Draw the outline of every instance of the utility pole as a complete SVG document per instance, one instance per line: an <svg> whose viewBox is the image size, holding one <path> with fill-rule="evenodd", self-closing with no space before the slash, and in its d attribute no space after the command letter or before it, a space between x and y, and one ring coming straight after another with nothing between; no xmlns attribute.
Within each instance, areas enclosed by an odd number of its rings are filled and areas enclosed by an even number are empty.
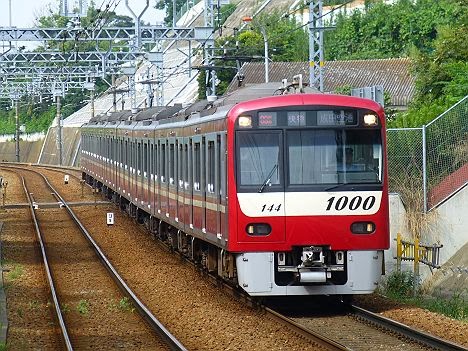
<svg viewBox="0 0 468 351"><path fill-rule="evenodd" d="M59 153L59 165L62 166L63 160L63 153L62 132L62 128L61 107L61 96L57 94L56 95L56 119L58 124L56 125L58 126L57 131L57 137Z"/></svg>
<svg viewBox="0 0 468 351"><path fill-rule="evenodd" d="M309 5L309 78L310 86L318 88L322 93L324 89L323 82L324 51L323 50L323 14L322 16L323 8L323 0L312 0Z"/></svg>
<svg viewBox="0 0 468 351"><path fill-rule="evenodd" d="M214 46L214 39L212 38L214 30L214 9L213 0L205 0L205 15L204 13L205 21L205 27L208 27L212 29L211 38L206 40L205 53L205 65L213 66ZM207 84L207 99L210 95L212 99L216 97L216 82L217 78L215 69L210 69L212 70L207 71L206 86ZM208 84L211 80L211 88L212 89L208 88Z"/></svg>
<svg viewBox="0 0 468 351"><path fill-rule="evenodd" d="M19 119L19 100L17 97L15 100L15 148L16 162L20 163L20 145L19 140L20 136Z"/></svg>

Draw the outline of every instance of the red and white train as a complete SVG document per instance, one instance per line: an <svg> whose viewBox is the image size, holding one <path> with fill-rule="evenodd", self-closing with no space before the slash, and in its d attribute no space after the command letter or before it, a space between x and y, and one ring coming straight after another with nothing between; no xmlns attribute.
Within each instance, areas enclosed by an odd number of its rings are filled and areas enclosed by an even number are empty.
<svg viewBox="0 0 468 351"><path fill-rule="evenodd" d="M272 95L271 84L245 88L211 103L203 101L184 109L179 106L150 108L134 115L124 111L93 119L82 127L81 164L84 179L112 199L159 238L168 242L172 247L225 279L236 283L252 296L316 295L333 294L341 295L370 293L375 289L383 270L383 253L389 246L388 201L385 142L385 119L382 107L371 100L339 95L303 94Z"/></svg>

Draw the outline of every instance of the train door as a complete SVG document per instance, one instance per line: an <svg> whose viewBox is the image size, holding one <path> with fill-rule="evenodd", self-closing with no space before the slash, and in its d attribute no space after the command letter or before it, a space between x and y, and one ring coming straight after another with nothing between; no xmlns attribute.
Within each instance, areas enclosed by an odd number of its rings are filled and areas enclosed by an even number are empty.
<svg viewBox="0 0 468 351"><path fill-rule="evenodd" d="M219 212L220 198L219 194L220 182L220 137L217 133L207 134L205 140L205 188L206 197L205 206L205 224L206 232L217 236L220 232L220 219Z"/></svg>
<svg viewBox="0 0 468 351"><path fill-rule="evenodd" d="M137 165L136 152L136 142L137 141L133 140L129 142L131 146L130 149L130 159L129 159L131 166L130 171L131 169L130 178L130 199L133 203L135 201L133 200L137 197L136 188L136 175L137 177L136 169Z"/></svg>
<svg viewBox="0 0 468 351"><path fill-rule="evenodd" d="M227 203L227 146L226 133L219 134L220 140L220 149L219 158L220 166L219 164L220 180L219 193L220 203L219 207L220 225L220 230L219 232L224 239L228 240L228 226Z"/></svg>
<svg viewBox="0 0 468 351"><path fill-rule="evenodd" d="M155 138L154 147L154 152L152 155L152 157L154 165L154 213L156 214L160 214L161 212L160 199L160 179L159 148L160 150L159 144L159 140Z"/></svg>
<svg viewBox="0 0 468 351"><path fill-rule="evenodd" d="M174 221L177 217L177 193L178 189L177 178L177 162L178 164L177 156L178 144L175 138L169 138L168 141L168 209L169 217Z"/></svg>
<svg viewBox="0 0 468 351"><path fill-rule="evenodd" d="M131 144L130 140L126 137L125 144L125 164L124 179L125 189L124 193L125 193L127 198L130 200L131 182L131 165L130 161L131 151Z"/></svg>
<svg viewBox="0 0 468 351"><path fill-rule="evenodd" d="M194 230L200 230L204 233L206 232L205 221L205 191L204 187L205 159L203 150L205 149L205 145L204 137L200 136L196 136L192 138L192 172L193 178L192 187L193 185L192 194L192 214Z"/></svg>
<svg viewBox="0 0 468 351"><path fill-rule="evenodd" d="M143 182L142 186L143 194L143 200L145 208L145 211L148 211L149 197L149 169L148 162L149 146L149 142L147 139L143 140Z"/></svg>
<svg viewBox="0 0 468 351"><path fill-rule="evenodd" d="M148 161L149 172L148 177L148 194L149 200L148 207L148 211L151 215L155 216L155 172L154 155L155 149L154 138L148 141L149 148Z"/></svg>
<svg viewBox="0 0 468 351"><path fill-rule="evenodd" d="M169 184L168 177L168 163L167 159L168 149L167 139L160 139L160 148L159 152L160 158L160 198L161 214L164 218L169 216L168 205L168 182Z"/></svg>
<svg viewBox="0 0 468 351"><path fill-rule="evenodd" d="M184 165L186 164L186 160L184 152L185 143L183 138L178 138L177 141L177 179L176 183L177 189L177 216L176 220L180 225L184 225L187 222L185 218L184 205L185 200L184 181Z"/></svg>
<svg viewBox="0 0 468 351"><path fill-rule="evenodd" d="M184 155L185 159L184 166L184 178L183 176L184 184L184 203L185 223L189 223L189 228L186 228L187 231L193 229L193 213L192 211L193 195L192 191L193 187L193 183L192 176L193 172L192 161L192 139L187 136L184 140Z"/></svg>

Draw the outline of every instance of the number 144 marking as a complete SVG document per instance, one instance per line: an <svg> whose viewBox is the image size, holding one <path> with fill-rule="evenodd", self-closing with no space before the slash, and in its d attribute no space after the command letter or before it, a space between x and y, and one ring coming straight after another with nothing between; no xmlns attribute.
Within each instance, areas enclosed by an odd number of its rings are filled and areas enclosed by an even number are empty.
<svg viewBox="0 0 468 351"><path fill-rule="evenodd" d="M269 211L267 212L278 211L276 212L280 211L281 207L281 204L278 205L272 204L271 205L263 204L261 212Z"/></svg>

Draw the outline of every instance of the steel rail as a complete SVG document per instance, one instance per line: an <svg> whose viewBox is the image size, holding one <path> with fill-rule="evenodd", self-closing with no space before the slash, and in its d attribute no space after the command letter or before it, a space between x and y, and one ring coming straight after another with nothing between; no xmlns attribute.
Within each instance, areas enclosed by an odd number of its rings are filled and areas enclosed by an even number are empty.
<svg viewBox="0 0 468 351"><path fill-rule="evenodd" d="M268 318L281 322L293 332L308 340L329 350L344 351L352 351L352 350L341 344L319 333L304 327L283 315L257 302L244 291L240 291L233 286L222 280L217 276L198 267L195 263L179 252L172 252L179 255L184 261L199 269L211 283L224 291L237 300L245 302L248 305L254 308L259 308L267 313ZM155 241L163 248L169 251L171 250L167 244L159 240Z"/></svg>
<svg viewBox="0 0 468 351"><path fill-rule="evenodd" d="M351 351L349 348L321 334L303 326L298 323L275 311L265 306L265 311L273 318L280 321L285 324L296 332L307 338L312 340L321 346L325 347L330 350Z"/></svg>
<svg viewBox="0 0 468 351"><path fill-rule="evenodd" d="M29 203L29 207L34 224L36 232L37 239L39 243L42 257L47 278L54 305L54 310L55 310L61 332L62 339L68 351L72 351L73 349L61 310L59 301L55 287L54 279L53 279L47 257L44 242L42 238L42 233L41 233L33 204L33 199L27 188L25 180L23 176L20 176L22 181L23 188Z"/></svg>
<svg viewBox="0 0 468 351"><path fill-rule="evenodd" d="M355 305L349 305L353 313L359 317L371 323L392 331L398 334L403 335L407 338L432 348L449 351L467 351L468 349L462 346L447 340L442 339L419 330L410 327L402 323L395 321L359 307Z"/></svg>
<svg viewBox="0 0 468 351"><path fill-rule="evenodd" d="M82 233L92 246L97 255L116 283L121 289L131 300L134 306L139 312L140 314L149 324L172 350L183 351L187 350L164 326L139 299L133 291L129 287L115 269L99 246L94 240L67 203L60 195L50 183L44 175L36 171L32 171L41 175L50 188L54 192L54 196L61 202L80 229Z"/></svg>

